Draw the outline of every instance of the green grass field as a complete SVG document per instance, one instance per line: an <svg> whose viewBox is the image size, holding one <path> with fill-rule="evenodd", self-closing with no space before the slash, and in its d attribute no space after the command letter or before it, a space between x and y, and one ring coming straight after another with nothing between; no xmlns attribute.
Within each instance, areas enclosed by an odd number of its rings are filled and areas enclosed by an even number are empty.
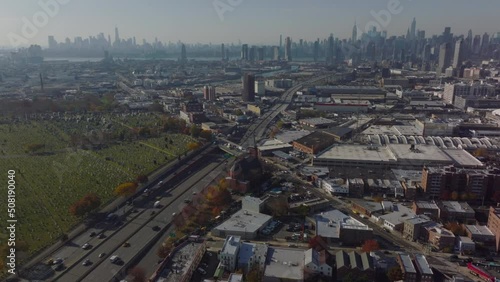
<svg viewBox="0 0 500 282"><path fill-rule="evenodd" d="M3 185L7 183L7 170L16 170L16 213L18 220L17 240L25 240L29 247L29 253L32 254L52 243L78 223L79 219L69 214L69 206L87 193L94 192L100 196L103 204L113 199L113 189L120 183L133 180L140 174L148 174L163 165L168 163L186 151L186 144L192 141L191 137L183 135L171 135L120 143L98 150L87 150L68 148L68 130L89 130L88 126L79 124L72 127L70 123L60 122L41 121L14 125L0 124L0 172ZM48 154L32 155L26 153L25 144L37 143L46 144L42 151ZM0 244L5 244L6 229L0 230ZM0 206L7 207L6 194L0 198ZM5 222L7 218L6 210L0 214L0 221ZM170 141L165 143L165 137Z"/></svg>

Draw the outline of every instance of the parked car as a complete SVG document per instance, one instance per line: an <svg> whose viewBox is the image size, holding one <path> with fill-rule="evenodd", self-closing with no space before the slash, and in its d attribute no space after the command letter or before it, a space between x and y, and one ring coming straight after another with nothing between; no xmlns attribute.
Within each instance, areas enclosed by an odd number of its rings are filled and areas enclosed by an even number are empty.
<svg viewBox="0 0 500 282"><path fill-rule="evenodd" d="M199 270L197 271L204 275L206 274L206 271L204 269L200 268L196 269Z"/></svg>

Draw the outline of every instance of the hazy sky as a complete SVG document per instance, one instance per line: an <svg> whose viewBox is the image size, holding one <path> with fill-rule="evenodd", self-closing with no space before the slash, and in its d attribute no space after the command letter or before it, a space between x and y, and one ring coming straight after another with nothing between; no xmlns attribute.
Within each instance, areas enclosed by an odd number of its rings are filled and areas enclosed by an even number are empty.
<svg viewBox="0 0 500 282"><path fill-rule="evenodd" d="M365 30L366 23L376 20L372 13L387 9L388 4L397 0L0 0L0 46L12 46L11 41L13 37L24 43L47 45L47 35L54 35L59 43L69 36L72 40L76 36L87 37L101 32L114 38L114 27L118 26L121 38L136 36L138 42L142 42L142 38L152 41L155 37L164 42L180 40L189 43L201 42L206 43L236 43L240 40L245 43L256 44L278 44L280 34L297 39L313 40L317 38L325 38L331 33L340 38L350 37L355 19L360 29ZM392 14L390 22L382 29L388 31L389 35L404 35L414 16L417 20L417 28L426 30L427 36L442 33L445 26L451 26L453 34L466 34L470 27L475 34L487 32L491 34L500 31L500 0L400 0L397 14ZM51 2L66 3L58 5L60 10L44 19L44 9L38 4ZM23 17L33 23L37 14L39 19L38 30L31 34L23 32ZM219 14L213 4L219 4Z"/></svg>

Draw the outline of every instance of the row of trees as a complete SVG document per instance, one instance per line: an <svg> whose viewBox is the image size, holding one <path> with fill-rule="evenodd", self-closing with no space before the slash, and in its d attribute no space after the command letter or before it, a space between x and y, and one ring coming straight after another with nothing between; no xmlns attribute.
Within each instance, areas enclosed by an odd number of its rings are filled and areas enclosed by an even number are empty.
<svg viewBox="0 0 500 282"><path fill-rule="evenodd" d="M87 215L95 211L101 204L101 199L94 193L89 193L79 200L70 206L69 210L71 214L78 217L82 217Z"/></svg>
<svg viewBox="0 0 500 282"><path fill-rule="evenodd" d="M175 242L186 234L192 233L195 229L203 227L209 224L213 217L220 215L222 211L230 205L232 201L232 196L228 189L225 179L220 179L217 184L206 188L189 204L173 219L173 223L176 228L175 236L170 237L161 245L157 251L157 255L161 258L165 258L171 251L175 244Z"/></svg>

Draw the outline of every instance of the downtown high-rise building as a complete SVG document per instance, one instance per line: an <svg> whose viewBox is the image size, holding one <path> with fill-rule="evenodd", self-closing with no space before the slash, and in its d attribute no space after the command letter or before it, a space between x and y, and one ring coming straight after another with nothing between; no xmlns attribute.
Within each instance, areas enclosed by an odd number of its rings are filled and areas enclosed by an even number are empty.
<svg viewBox="0 0 500 282"><path fill-rule="evenodd" d="M285 42L285 60L290 62L291 60L292 62L292 52L291 48L292 42L290 37L286 37Z"/></svg>
<svg viewBox="0 0 500 282"><path fill-rule="evenodd" d="M114 44L117 45L120 43L120 39L119 34L118 27L115 27L115 39Z"/></svg>
<svg viewBox="0 0 500 282"><path fill-rule="evenodd" d="M334 38L333 34L330 34L330 35L327 42L326 57L326 63L329 64L333 64L334 54L334 47L335 49L334 42Z"/></svg>
<svg viewBox="0 0 500 282"><path fill-rule="evenodd" d="M314 62L317 62L319 58L319 39L317 39L314 43L313 52L313 56Z"/></svg>
<svg viewBox="0 0 500 282"><path fill-rule="evenodd" d="M249 55L248 46L247 44L243 44L242 46L241 53L241 60L248 60L249 57L247 56Z"/></svg>
<svg viewBox="0 0 500 282"><path fill-rule="evenodd" d="M411 25L410 36L411 41L416 39L416 20L414 17Z"/></svg>
<svg viewBox="0 0 500 282"><path fill-rule="evenodd" d="M187 61L187 53L185 44L182 44L181 47L181 56L180 60L182 63L186 63Z"/></svg>
<svg viewBox="0 0 500 282"><path fill-rule="evenodd" d="M356 21L353 27L352 34L351 38L352 44L356 43L357 39L357 26Z"/></svg>
<svg viewBox="0 0 500 282"><path fill-rule="evenodd" d="M485 55L487 54L489 49L489 45L490 37L488 33L485 33L482 38L481 49L481 55Z"/></svg>
<svg viewBox="0 0 500 282"><path fill-rule="evenodd" d="M226 59L225 54L226 54L225 49L225 45L223 44L221 44L221 60L224 61Z"/></svg>
<svg viewBox="0 0 500 282"><path fill-rule="evenodd" d="M246 73L243 77L243 87L242 100L245 102L254 102L255 100L255 78L254 74Z"/></svg>
<svg viewBox="0 0 500 282"><path fill-rule="evenodd" d="M278 46L274 46L273 49L273 60L276 61L280 61L281 57L280 59L280 47Z"/></svg>
<svg viewBox="0 0 500 282"><path fill-rule="evenodd" d="M439 61L437 71L436 69L437 76L441 76L445 71L451 64L452 56L452 51L451 44L449 43L444 43L440 45L439 57Z"/></svg>
<svg viewBox="0 0 500 282"><path fill-rule="evenodd" d="M454 55L453 61L453 65L452 65L454 69L457 69L461 67L464 59L465 46L463 38L456 41Z"/></svg>

